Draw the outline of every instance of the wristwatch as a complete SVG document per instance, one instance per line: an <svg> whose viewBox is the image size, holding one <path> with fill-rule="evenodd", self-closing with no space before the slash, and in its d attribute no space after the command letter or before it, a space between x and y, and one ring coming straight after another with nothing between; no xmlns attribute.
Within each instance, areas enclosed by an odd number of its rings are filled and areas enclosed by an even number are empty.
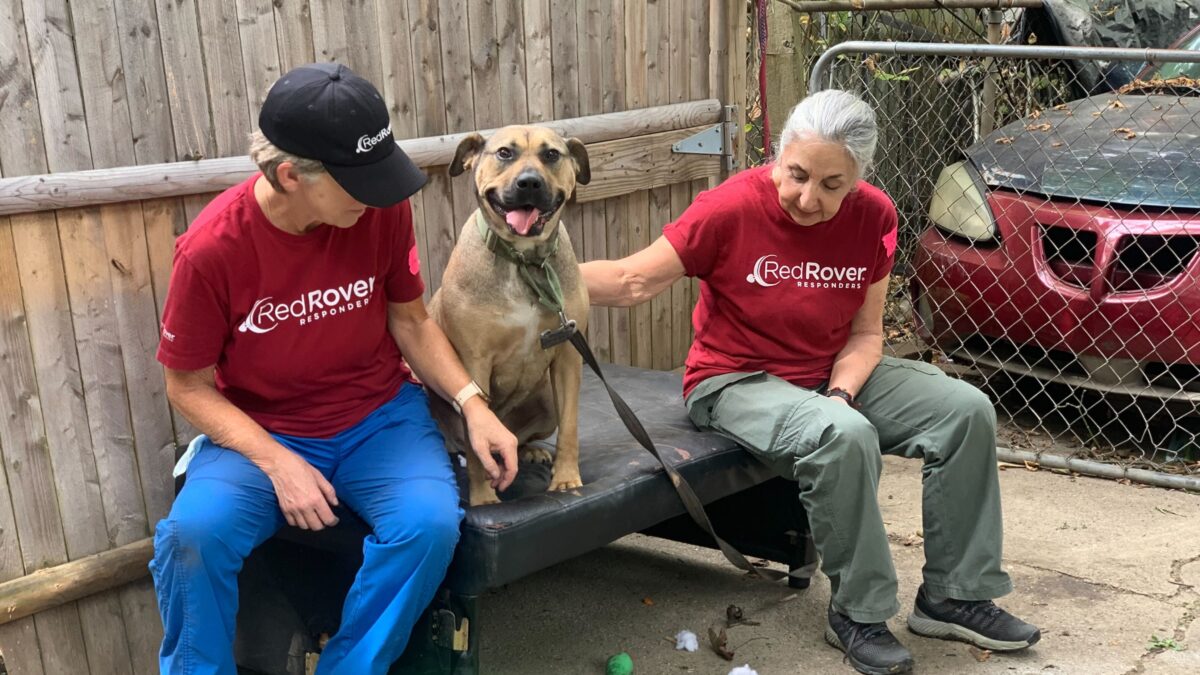
<svg viewBox="0 0 1200 675"><path fill-rule="evenodd" d="M452 404L456 412L461 415L463 411L463 407L471 397L478 395L485 401L489 400L477 382L472 380L455 395Z"/></svg>
<svg viewBox="0 0 1200 675"><path fill-rule="evenodd" d="M827 390L824 394L828 397L836 397L842 399L853 408L857 408L859 406L855 403L854 396L844 389L836 387Z"/></svg>

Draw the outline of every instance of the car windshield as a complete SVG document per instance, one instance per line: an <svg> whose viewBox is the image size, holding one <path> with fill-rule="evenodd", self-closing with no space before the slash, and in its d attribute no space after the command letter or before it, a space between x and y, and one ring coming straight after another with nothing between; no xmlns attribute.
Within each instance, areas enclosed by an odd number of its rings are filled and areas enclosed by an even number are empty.
<svg viewBox="0 0 1200 675"><path fill-rule="evenodd" d="M1151 69L1141 78L1145 80L1162 79L1170 79L1180 77L1196 80L1200 79L1200 62L1192 62L1188 63L1167 63L1161 64ZM1200 50L1200 31L1196 31L1187 39L1174 46L1175 49L1190 50Z"/></svg>

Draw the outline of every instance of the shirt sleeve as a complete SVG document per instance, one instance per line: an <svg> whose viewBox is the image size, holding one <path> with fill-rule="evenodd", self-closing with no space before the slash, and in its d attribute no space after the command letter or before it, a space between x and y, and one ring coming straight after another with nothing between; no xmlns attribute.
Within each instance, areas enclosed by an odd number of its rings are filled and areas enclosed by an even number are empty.
<svg viewBox="0 0 1200 675"><path fill-rule="evenodd" d="M895 208L890 202L882 215L883 225L881 229L882 233L878 248L872 284L886 278L892 271L894 264L894 256L897 245L898 229L898 217Z"/></svg>
<svg viewBox="0 0 1200 675"><path fill-rule="evenodd" d="M393 303L403 303L415 300L424 293L425 285L420 273L421 265L414 230L410 203L406 199L395 207L398 216L394 227L390 228L393 236L393 257L385 284L386 300Z"/></svg>
<svg viewBox="0 0 1200 675"><path fill-rule="evenodd" d="M186 371L203 369L217 364L231 331L228 301L196 268L195 264L184 254L176 252L166 300L164 305L157 359L168 368Z"/></svg>
<svg viewBox="0 0 1200 675"><path fill-rule="evenodd" d="M721 247L723 219L717 205L717 201L710 192L703 193L673 222L664 227L663 234L675 250L683 265L687 276L703 278L712 273L719 258Z"/></svg>

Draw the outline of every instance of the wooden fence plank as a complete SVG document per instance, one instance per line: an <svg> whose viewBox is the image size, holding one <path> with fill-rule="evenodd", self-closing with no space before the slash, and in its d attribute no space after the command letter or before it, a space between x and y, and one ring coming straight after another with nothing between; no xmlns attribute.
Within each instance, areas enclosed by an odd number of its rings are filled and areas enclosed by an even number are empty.
<svg viewBox="0 0 1200 675"><path fill-rule="evenodd" d="M197 17L196 0L156 0L157 16L161 38L169 104L176 149L175 160L197 159L216 156L216 143L209 111L209 93L205 78L204 56L200 42L200 28Z"/></svg>
<svg viewBox="0 0 1200 675"><path fill-rule="evenodd" d="M689 15L699 5L685 0L671 0L669 36L670 44L670 75L668 89L670 102L681 102L689 99L691 85L691 53L704 47L692 42L692 27L689 23ZM691 303L691 282L685 278L675 282L670 289L670 347L666 362L668 368L675 368L683 364L689 345L688 332ZM673 220L690 204L691 193L690 182L681 182L670 186L669 211L664 225Z"/></svg>
<svg viewBox="0 0 1200 675"><path fill-rule="evenodd" d="M78 67L86 116L92 167L101 168L136 164L130 112L126 98L127 93L113 0L74 0L71 5L72 27L78 59Z"/></svg>
<svg viewBox="0 0 1200 675"><path fill-rule="evenodd" d="M244 79L247 95L248 129L258 129L258 113L271 86L281 75L273 0L237 0L237 25L241 49Z"/></svg>
<svg viewBox="0 0 1200 675"><path fill-rule="evenodd" d="M159 333L156 306L141 204L133 202L101 207L100 215L107 252L112 269L109 273L131 410L133 436L142 493L146 504L147 523L152 524L166 516L173 500L174 486L171 473L174 462L173 432L167 403L162 369L155 359Z"/></svg>
<svg viewBox="0 0 1200 675"><path fill-rule="evenodd" d="M312 25L310 0L272 0L276 29L281 74L288 72L298 66L315 62L315 49L313 43Z"/></svg>
<svg viewBox="0 0 1200 675"><path fill-rule="evenodd" d="M237 24L238 18L235 0L199 0L199 20L206 78L209 96L216 156L225 157L244 154L247 147L247 138L251 127L241 43Z"/></svg>
<svg viewBox="0 0 1200 675"><path fill-rule="evenodd" d="M437 0L408 0L412 62L414 66L414 96L418 136L446 134L446 101L442 84L441 48L438 34L439 12ZM430 296L440 282L454 242L457 228L452 207L453 199L449 178L444 171L427 171L430 181L414 200L414 211L420 211L421 219L415 223L422 228L416 232L419 245L423 238L425 243L423 265L428 274L427 292Z"/></svg>
<svg viewBox="0 0 1200 675"><path fill-rule="evenodd" d="M74 49L70 33L70 13L66 0L26 0L24 18L37 93L37 104L40 110L43 130L54 130L43 138L48 141L45 146L49 171L66 171L92 168L88 135Z"/></svg>
<svg viewBox="0 0 1200 675"><path fill-rule="evenodd" d="M75 559L106 550L109 546L100 481L93 452L85 401L55 214L49 213L13 216L12 233L19 263L20 283L26 305L26 314L43 408L55 412L44 421L60 509L71 516L62 520L68 558ZM114 591L79 600L78 605L89 662L96 672L128 670L129 655L124 657L125 667L113 662L114 656L126 652L127 637L118 596Z"/></svg>
<svg viewBox="0 0 1200 675"><path fill-rule="evenodd" d="M158 321L155 326L160 326L163 307L166 299L173 262L176 236L186 230L187 222L181 200L176 198L141 201L146 230L147 246ZM199 432L171 407L171 412L176 446L174 456L178 458L186 446Z"/></svg>
<svg viewBox="0 0 1200 675"><path fill-rule="evenodd" d="M691 46L689 52L689 98L719 98L720 94L712 89L711 59L714 48L712 30L713 17L707 6L700 3L690 3L688 21ZM691 344L694 339L694 327L691 319L694 308L699 296L699 281L693 277L687 280L689 295L685 331L685 346L680 363L685 362ZM712 179L691 181L689 205L706 189ZM740 110L743 106L740 102L735 102ZM681 215L681 210L676 216Z"/></svg>
<svg viewBox="0 0 1200 675"><path fill-rule="evenodd" d="M671 8L668 0L650 0L647 5L646 16L646 40L647 58L646 62L647 104L656 105L670 103L671 65ZM672 334L671 323L672 290L666 290L650 301L652 367L659 369L669 369ZM660 237L663 225L670 219L671 188L659 187L650 191L648 198L649 218L641 243L643 247Z"/></svg>
<svg viewBox="0 0 1200 675"><path fill-rule="evenodd" d="M597 114L603 111L603 85L604 33L610 29L611 4L606 0L586 0L579 4L577 18L579 115ZM608 260L605 205L602 200L580 205L583 260ZM592 307L589 313L588 339L598 360L611 361L611 333L608 309L603 307Z"/></svg>
<svg viewBox="0 0 1200 675"><path fill-rule="evenodd" d="M719 175L721 168L720 157L672 153L671 145L709 127L701 126L626 139L587 144L594 178L591 184L577 187L577 200L581 203L610 198L650 188L667 191L663 202L670 202L670 187L682 184L686 190L688 181Z"/></svg>
<svg viewBox="0 0 1200 675"><path fill-rule="evenodd" d="M625 58L626 102L628 108L639 108L648 106L648 84L649 74L647 34L648 8L647 3L635 2L626 4L625 19ZM644 303L631 309L630 332L631 365L642 367L652 366L651 329L651 304ZM628 211L629 233L626 255L642 249L650 243L649 222L649 194L645 191L639 191L628 195Z"/></svg>
<svg viewBox="0 0 1200 675"><path fill-rule="evenodd" d="M317 60L344 63L357 73L378 87L383 78L382 51L377 28L379 22L375 0L312 0L312 31Z"/></svg>
<svg viewBox="0 0 1200 675"><path fill-rule="evenodd" d="M500 94L499 68L500 48L497 20L497 10L495 0L473 0L465 5L468 17L472 91L476 104L474 108L474 128L479 129L500 127L505 124L503 107L497 99ZM501 0L500 4L515 6L511 1Z"/></svg>
<svg viewBox="0 0 1200 675"><path fill-rule="evenodd" d="M578 61L578 34L577 3L551 2L551 44L553 111L554 119L565 119L580 116ZM582 217L564 218L577 259L584 261Z"/></svg>
<svg viewBox="0 0 1200 675"><path fill-rule="evenodd" d="M43 406L39 396L23 300L17 274L17 259L10 224L0 224L0 380L4 385L0 390L0 441L3 445L3 464L24 573L66 562L67 556L62 523L43 421ZM43 664L51 672L69 672L72 667L87 660L78 610L73 606L65 606L34 616Z"/></svg>
<svg viewBox="0 0 1200 675"><path fill-rule="evenodd" d="M524 0L523 9L524 25L528 118L530 122L539 122L554 119L553 71L551 40L551 29L550 0Z"/></svg>
<svg viewBox="0 0 1200 675"><path fill-rule="evenodd" d="M472 69L469 37L465 40L459 30L468 25L466 4L460 0L440 0L438 9L439 25L444 27L457 26L458 30L441 30L438 36L441 50L442 78L445 100L446 128L449 133L468 132L475 129L475 103L472 85ZM453 214L451 232L451 248L461 226L477 207L472 176L467 172L451 180ZM449 254L448 248L444 253L448 260Z"/></svg>
<svg viewBox="0 0 1200 675"><path fill-rule="evenodd" d="M163 49L153 0L115 0L117 31L120 47L123 79L129 108L134 153L137 164L149 164L173 161L176 157L166 78L163 62Z"/></svg>
<svg viewBox="0 0 1200 675"><path fill-rule="evenodd" d="M498 46L498 93L501 125L520 124L529 121L529 108L527 100L526 69L526 52L524 36L524 23L522 3L511 0L503 0L495 3Z"/></svg>
<svg viewBox="0 0 1200 675"><path fill-rule="evenodd" d="M608 11L602 10L603 23L602 66L602 111L606 113L626 109L626 3L622 0L609 0ZM628 196L605 199L605 226L607 241L607 254L610 259L616 259L628 254L630 233ZM609 308L611 362L627 365L631 364L630 319L630 308Z"/></svg>
<svg viewBox="0 0 1200 675"><path fill-rule="evenodd" d="M111 546L123 545L149 536L149 526L135 458L136 446L134 439L119 327L111 276L116 270L107 254L102 211L98 209L72 209L58 213L61 245L78 351L94 454L103 494L104 514ZM157 620L156 612L148 614L144 588L127 587L118 591L126 626L133 631L148 630Z"/></svg>
<svg viewBox="0 0 1200 675"><path fill-rule="evenodd" d="M0 63L6 64L5 78L0 78L0 168L6 176L17 176L25 174L43 173L47 170L46 155L43 144L43 131L36 96L32 65L24 28L24 13L20 0L0 0Z"/></svg>

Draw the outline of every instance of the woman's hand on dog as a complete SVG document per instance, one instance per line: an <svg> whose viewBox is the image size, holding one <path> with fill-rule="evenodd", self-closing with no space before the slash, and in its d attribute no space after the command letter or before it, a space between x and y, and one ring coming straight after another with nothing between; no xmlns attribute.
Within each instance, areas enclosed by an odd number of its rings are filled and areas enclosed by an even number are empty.
<svg viewBox="0 0 1200 675"><path fill-rule="evenodd" d="M502 491L511 485L517 474L517 439L500 421L480 397L474 397L463 406L463 413L466 420L472 449L480 461L494 490ZM499 455L502 466L498 465L492 455Z"/></svg>

